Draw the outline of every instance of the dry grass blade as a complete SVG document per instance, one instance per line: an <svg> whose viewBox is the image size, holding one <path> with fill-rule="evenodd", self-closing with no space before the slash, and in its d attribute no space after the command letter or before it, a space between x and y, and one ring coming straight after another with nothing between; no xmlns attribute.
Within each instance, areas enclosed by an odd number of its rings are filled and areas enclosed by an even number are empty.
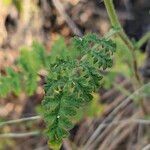
<svg viewBox="0 0 150 150"><path fill-rule="evenodd" d="M150 83L148 83L146 84L140 88L136 90L133 94L128 97L114 109L103 121L97 128L95 131L91 136L87 142L84 147L84 149L88 149L88 148L90 145L96 138L100 133L101 135L101 133L103 129L103 124L104 124L108 121L112 119L113 119L114 115L116 115L118 111L122 109L130 102L131 102L132 98L133 100L135 96L139 95L142 90L142 93L145 88L146 87L150 85Z"/></svg>
<svg viewBox="0 0 150 150"><path fill-rule="evenodd" d="M76 25L65 11L64 7L63 6L59 0L52 0L54 5L59 12L61 16L62 14L63 19L67 22L68 25L75 35L82 36L82 34L78 27Z"/></svg>

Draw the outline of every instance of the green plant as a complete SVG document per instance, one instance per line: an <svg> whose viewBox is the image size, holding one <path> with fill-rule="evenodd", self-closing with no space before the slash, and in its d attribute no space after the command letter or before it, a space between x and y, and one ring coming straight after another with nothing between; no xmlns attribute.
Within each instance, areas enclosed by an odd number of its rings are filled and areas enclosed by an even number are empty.
<svg viewBox="0 0 150 150"><path fill-rule="evenodd" d="M29 95L33 95L36 90L38 84L39 78L38 72L43 68L49 72L46 78L45 91L45 96L42 105L42 110L41 112L47 126L46 133L50 140L49 144L51 148L58 149L60 148L63 138L65 138L69 135L69 131L73 126L73 121L76 115L80 114L85 105L90 103L93 97L93 93L103 84L102 79L104 75L104 70L112 67L112 55L117 50L115 54L115 64L111 72L106 73L104 81L107 88L113 84L113 80L119 72L128 77L134 77L133 84L136 89L141 86L142 82L138 69L138 65L136 57L138 53L137 51L145 41L149 39L150 33L146 34L142 39L135 44L127 37L117 17L112 0L104 0L105 5L112 25L112 30L103 39L94 34L89 34L81 38L76 37L70 45L66 45L63 38L60 38L52 47L51 53L46 53L41 44L33 43L32 48L29 52L26 48L22 48L21 55L18 59L17 64L18 71L17 72L10 68L6 69L6 75L2 75L0 78L0 96L6 97L11 91L17 96L24 88L28 96ZM145 113L146 108L141 97L140 105ZM119 89L127 95L130 94L120 86ZM115 37L111 38L115 33Z"/></svg>
<svg viewBox="0 0 150 150"><path fill-rule="evenodd" d="M110 21L113 28L119 28L120 30L116 35L124 44L125 47L130 51L131 55L131 69L133 74L134 86L135 90L140 87L143 83L141 82L143 82L140 75L138 71L138 67L136 54L135 51L141 47L143 43L144 44L150 37L150 33L148 33L143 37L135 44L132 43L132 42L125 33L119 21L114 7L113 0L104 0L104 4L105 4ZM146 105L144 103L144 99L140 99L142 100L139 100L139 104L141 107L144 114L148 114L148 111Z"/></svg>
<svg viewBox="0 0 150 150"><path fill-rule="evenodd" d="M91 101L93 97L92 94L94 92L99 88L101 84L101 80L103 75L99 72L106 69L112 67L112 55L115 51L116 47L114 43L110 40L104 38L100 38L96 35L92 34L88 34L90 35L85 36L81 39L82 38L75 38L74 44L75 44L77 50L79 50L79 55L73 59L71 56L59 57L50 65L49 73L46 81L45 90L45 97L42 103L43 109L44 119L47 125L47 134L50 140L50 146L55 148L60 146L62 142L63 138L68 137L68 132L73 126L71 121L73 116L79 113L79 108Z"/></svg>
<svg viewBox="0 0 150 150"><path fill-rule="evenodd" d="M39 80L40 82L40 70L45 69L43 70L48 70L49 66L49 64L56 61L56 58L61 56L64 57L68 57L68 56L73 58L77 56L78 54L73 44L69 45L71 46L66 45L65 41L63 37L59 37L58 40L55 41L52 46L52 50L50 52L46 52L45 47L44 49L43 45L37 42L33 42L31 46L29 47L22 47L20 50L20 54L15 63L13 67L4 68L4 73L0 73L0 97L6 98L9 94L13 94L18 97L21 92L25 92L28 96L32 96L36 92L38 85Z"/></svg>
<svg viewBox="0 0 150 150"><path fill-rule="evenodd" d="M16 70L10 68L6 68L4 75L1 75L0 82L0 97L6 97L9 93L13 93L17 96L25 90L28 96L35 94L39 79L38 73L42 68L46 69L50 68L45 87L45 97L42 104L43 108L42 112L45 120L47 122L48 136L50 139L51 146L56 144L56 145L60 146L63 138L68 135L68 130L73 127L72 121L74 118L73 116L80 118L78 115L81 107L85 107L86 102L87 103L91 104L92 107L88 107L87 112L88 114L93 112L93 107L96 108L94 103L88 103L93 99L93 95L100 85L100 81L103 76L101 71L111 67L112 65L112 60L111 56L115 51L116 47L114 43L108 38L100 38L94 34L88 34L81 39L76 37L73 41L69 46L66 45L63 38L59 38L52 47L52 50L50 54L45 52L43 46L38 43L34 42L31 48L27 47L22 48L20 52L20 56L17 60L15 66Z"/></svg>
<svg viewBox="0 0 150 150"><path fill-rule="evenodd" d="M31 48L27 47L22 48L20 52L20 57L17 59L15 67L16 67L16 70L12 68L7 68L5 69L5 73L4 75L0 74L0 97L5 97L9 94L12 93L16 95L17 97L21 92L25 91L26 92L28 96L30 96L34 94L36 90L38 85L39 77L38 73L40 70L41 69L46 67L48 62L48 57L50 56L46 55L46 53L44 47L40 44L34 41Z"/></svg>
<svg viewBox="0 0 150 150"><path fill-rule="evenodd" d="M55 63L51 65L46 86L45 87L45 98L43 101L44 117L46 121L47 125L47 132L50 139L50 146L57 149L61 143L63 138L67 137L68 133L67 131L72 128L71 117L75 115L79 111L76 109L80 107L84 104L88 103L92 98L91 93L95 91L100 85L99 81L103 78L101 74L100 76L99 69L104 69L108 68L112 66L111 53L109 52L114 52L115 48L114 44L111 40L107 41L106 39L100 39L94 35L89 35L91 36L86 36L81 39L79 37L76 41L77 46L80 51L80 56L73 60L70 58L59 58ZM140 82L142 81L138 72L137 65L137 61L135 51L136 51L136 47L130 40L125 33L120 23L116 14L112 0L104 0L105 5L113 28L115 29L119 29L119 31L116 35L121 41L124 45L126 49L130 51L130 57L129 64L131 64L131 72L135 80L135 88L140 87L142 83ZM144 104L143 99L140 99L140 105L145 113L146 108Z"/></svg>

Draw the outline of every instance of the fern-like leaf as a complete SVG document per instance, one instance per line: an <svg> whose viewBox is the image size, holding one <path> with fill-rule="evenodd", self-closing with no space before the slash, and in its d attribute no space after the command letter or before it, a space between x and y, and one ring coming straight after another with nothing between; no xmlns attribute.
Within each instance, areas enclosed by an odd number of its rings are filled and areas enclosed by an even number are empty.
<svg viewBox="0 0 150 150"><path fill-rule="evenodd" d="M44 118L47 124L47 134L50 140L50 145L56 147L56 145L60 145L63 139L67 137L69 130L73 127L72 122L72 117L78 113L79 108L91 101L93 97L92 94L94 92L99 88L101 79L103 78L103 75L99 72L112 66L112 55L115 51L116 48L114 43L110 40L105 39L101 38L94 34L90 34L82 38L75 38L74 44L77 50L80 51L80 56L74 59L68 56L67 58L61 57L57 58L50 66L49 75L48 75L45 87L45 97L42 103L43 108L43 112Z"/></svg>

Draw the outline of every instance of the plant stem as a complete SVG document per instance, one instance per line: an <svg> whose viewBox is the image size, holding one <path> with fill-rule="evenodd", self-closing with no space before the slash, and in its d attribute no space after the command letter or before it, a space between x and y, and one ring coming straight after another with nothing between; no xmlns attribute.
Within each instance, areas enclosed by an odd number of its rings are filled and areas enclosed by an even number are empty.
<svg viewBox="0 0 150 150"><path fill-rule="evenodd" d="M111 25L116 28L117 26L117 28L121 28L121 25L116 14L114 7L113 1L111 0L104 0L104 3L107 10L107 12L109 16L110 22L111 20Z"/></svg>
<svg viewBox="0 0 150 150"><path fill-rule="evenodd" d="M127 48L131 50L132 58L132 60L133 72L137 81L140 86L141 84L141 82L140 77L138 73L137 64L135 53L134 54L135 49L133 45L130 40L125 33L120 23L114 7L113 0L104 0L104 3L106 7L109 18L111 22L111 25L115 28L120 28L120 32L118 32L118 36L120 37L127 47Z"/></svg>
<svg viewBox="0 0 150 150"><path fill-rule="evenodd" d="M119 35L124 42L128 47L128 48L133 50L134 48L134 47L130 40L125 33L123 29L121 24L120 23L114 7L113 0L104 0L105 8L106 6L107 11L111 24L113 28L119 28L121 29L119 33Z"/></svg>
<svg viewBox="0 0 150 150"><path fill-rule="evenodd" d="M119 31L119 27L118 29L116 28L111 28L113 29L109 29L111 30L107 32L104 36L104 38L109 39L113 37L114 36L119 33L120 29Z"/></svg>
<svg viewBox="0 0 150 150"><path fill-rule="evenodd" d="M146 33L137 43L136 46L138 49L142 47L141 46L147 42L149 39L150 41L150 32Z"/></svg>
<svg viewBox="0 0 150 150"><path fill-rule="evenodd" d="M112 27L116 28L120 28L120 31L117 35L120 37L127 47L131 52L132 58L132 68L137 84L137 88L138 88L142 85L141 81L140 76L138 73L137 61L136 58L135 51L136 49L128 37L125 33L123 29L123 28L120 23L114 7L113 0L104 0L105 8L106 6L107 11ZM147 110L143 100L141 100L141 106L144 113L145 115L147 111L145 110Z"/></svg>
<svg viewBox="0 0 150 150"><path fill-rule="evenodd" d="M133 72L137 81L140 86L141 84L141 82L140 77L138 73L137 63L136 58L136 56L134 52L135 50L134 46L130 40L125 33L120 23L114 7L113 0L104 0L105 5L107 10L107 12L109 16L110 22L111 20L111 25L116 28L116 27L121 29L119 33L118 34L118 35L122 40L124 42L128 49L130 49L132 56L132 62Z"/></svg>

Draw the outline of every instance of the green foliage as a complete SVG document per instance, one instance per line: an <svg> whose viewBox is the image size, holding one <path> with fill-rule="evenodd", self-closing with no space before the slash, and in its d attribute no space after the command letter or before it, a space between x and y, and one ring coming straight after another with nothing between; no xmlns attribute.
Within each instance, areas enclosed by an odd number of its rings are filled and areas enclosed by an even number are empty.
<svg viewBox="0 0 150 150"><path fill-rule="evenodd" d="M4 97L11 91L16 95L18 95L20 92L20 75L10 68L7 68L6 71L7 76L6 77L4 76L0 76L0 97Z"/></svg>
<svg viewBox="0 0 150 150"><path fill-rule="evenodd" d="M116 49L117 49L115 54L114 55L115 60L114 58L113 68L112 66L111 71L106 74L105 77L103 86L107 89L109 89L113 84L115 80L119 73L122 77L123 76L129 80L134 76L133 72L131 68L132 61L133 57L132 59L131 51L128 49L120 38L117 38L113 39L116 44ZM136 56L138 59L137 58L137 63L139 67L143 65L145 58L145 54L140 51L137 50L134 52Z"/></svg>
<svg viewBox="0 0 150 150"><path fill-rule="evenodd" d="M21 49L21 56L18 61L18 64L22 72L23 83L25 91L29 94L27 95L31 95L36 91L37 87L38 76L38 72L41 68L45 67L47 62L46 61L46 56L44 48L40 44L36 43L33 43L32 48L32 50L28 50L25 48Z"/></svg>
<svg viewBox="0 0 150 150"><path fill-rule="evenodd" d="M80 118L83 118L83 116L86 116L93 118L101 115L104 109L104 104L101 104L100 101L100 97L98 93L94 93L93 95L92 93L93 98L91 102L86 106L85 107L83 110L82 108L83 114L84 115Z"/></svg>
<svg viewBox="0 0 150 150"><path fill-rule="evenodd" d="M100 87L103 76L103 70L112 67L112 55L115 51L116 47L114 43L110 40L104 38L100 38L94 34L90 34L80 38L75 38L70 45L66 45L64 40L61 36L54 44L50 53L46 53L42 45L38 43L34 42L31 48L27 47L22 48L20 52L20 56L16 62L16 67L18 71L16 71L11 68L6 69L6 74L0 76L0 97L6 97L10 92L18 96L22 90L26 92L28 96L33 95L37 88L39 79L38 72L42 69L48 69L49 71L46 81L45 90L45 95L44 99L42 103L42 109L41 113L43 114L45 121L47 125L47 134L50 140L49 144L54 148L60 147L63 138L67 137L69 134L69 130L73 127L73 123L78 115L82 110L82 108L87 109L87 114L95 115L96 113L94 109L98 108L98 104L95 100L93 104L91 101L93 98L93 93ZM85 104L91 104L90 106Z"/></svg>
<svg viewBox="0 0 150 150"><path fill-rule="evenodd" d="M39 77L38 75L38 71L46 66L48 62L48 56L47 56L43 46L41 44L34 42L31 48L31 49L26 47L21 49L20 54L20 56L17 61L16 66L18 69L18 71L16 71L11 68L6 68L6 75L1 75L0 78L0 97L5 97L10 93L12 93L16 95L17 96L22 92L20 91L25 91L29 96L34 94L35 90L36 91L38 84Z"/></svg>
<svg viewBox="0 0 150 150"><path fill-rule="evenodd" d="M59 56L63 57L67 57L69 53L69 51L67 45L66 46L65 41L63 37L59 37L58 40L56 40L54 44L53 43L51 53L50 62L55 62L56 58L61 57Z"/></svg>
<svg viewBox="0 0 150 150"><path fill-rule="evenodd" d="M114 43L110 40L104 38L100 38L94 34L90 34L82 38L74 38L73 44L76 48L80 55L77 55L77 57L72 57L72 55L65 57L58 56L50 65L49 73L46 81L45 90L45 97L42 103L43 109L43 115L47 125L47 134L50 140L51 147L56 147L56 145L60 145L62 143L62 139L67 137L69 133L68 132L73 126L72 122L72 118L78 113L80 108L91 101L93 97L92 94L94 92L99 88L101 84L101 80L103 76L101 72L106 69L112 67L112 55L115 51L116 47Z"/></svg>
<svg viewBox="0 0 150 150"><path fill-rule="evenodd" d="M30 96L34 94L36 90L38 85L39 77L38 73L41 69L45 69L46 71L48 67L49 69L49 63L55 62L56 58L63 57L75 57L76 53L73 45L68 46L66 45L63 37L59 37L57 41L52 45L52 49L50 53L47 53L45 49L41 44L37 42L33 42L32 46L30 47L25 47L21 48L20 52L20 56L18 58L16 62L15 67L18 71L13 70L15 69L10 68L6 68L5 71L6 72L4 75L0 74L0 97L5 97L9 94L12 93L16 95L17 96L23 91L25 91L28 96Z"/></svg>
<svg viewBox="0 0 150 150"><path fill-rule="evenodd" d="M56 40L52 46L50 55L49 59L50 61L48 62L52 63L56 61L56 59L62 57L60 58L65 58L69 57L74 58L79 56L80 54L80 52L77 48L76 50L75 43L72 42L70 45L66 45L65 41L63 37L59 37L58 40Z"/></svg>

